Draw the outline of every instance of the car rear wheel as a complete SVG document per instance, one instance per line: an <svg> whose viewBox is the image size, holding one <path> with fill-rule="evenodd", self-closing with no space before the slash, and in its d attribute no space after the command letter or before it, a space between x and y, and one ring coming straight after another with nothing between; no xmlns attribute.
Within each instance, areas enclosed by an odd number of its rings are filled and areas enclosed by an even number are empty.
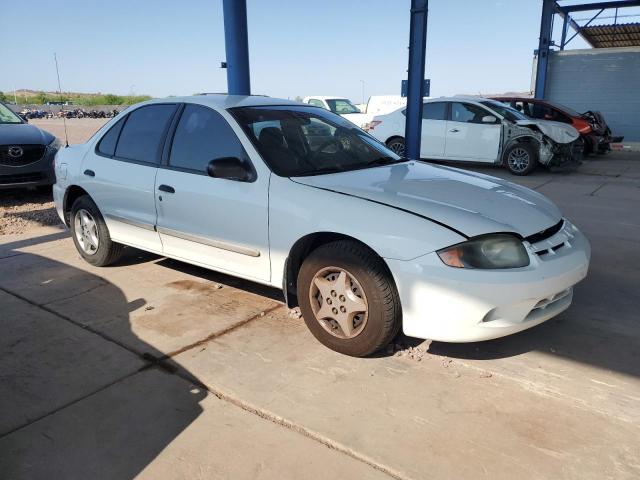
<svg viewBox="0 0 640 480"><path fill-rule="evenodd" d="M507 168L512 174L522 176L526 175L533 171L536 167L538 162L536 149L533 145L522 143L513 145L506 150L504 154L504 163Z"/></svg>
<svg viewBox="0 0 640 480"><path fill-rule="evenodd" d="M83 195L75 200L71 209L71 216L70 227L74 243L81 256L89 263L96 266L105 266L115 262L119 259L125 246L111 241L107 226L98 208L93 201L88 195Z"/></svg>
<svg viewBox="0 0 640 480"><path fill-rule="evenodd" d="M307 327L322 344L335 351L352 356L361 357L369 355L384 347L398 332L401 325L401 308L396 288L385 264L375 253L363 245L351 240L340 240L322 246L313 251L305 260L298 275L297 293L300 306Z"/></svg>
<svg viewBox="0 0 640 480"><path fill-rule="evenodd" d="M399 137L394 137L386 142L387 147L389 148L401 157L405 157L405 142L403 138Z"/></svg>

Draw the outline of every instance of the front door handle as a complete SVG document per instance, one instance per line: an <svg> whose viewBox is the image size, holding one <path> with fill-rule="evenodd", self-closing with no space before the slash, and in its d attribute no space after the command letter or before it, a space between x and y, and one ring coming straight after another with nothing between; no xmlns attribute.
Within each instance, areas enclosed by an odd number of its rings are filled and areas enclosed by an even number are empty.
<svg viewBox="0 0 640 480"><path fill-rule="evenodd" d="M163 192L170 193L175 193L175 189L171 186L162 184L158 188L158 190Z"/></svg>
<svg viewBox="0 0 640 480"><path fill-rule="evenodd" d="M456 132L459 132L459 129L455 128L453 129L452 129L449 131L454 133Z"/></svg>
<svg viewBox="0 0 640 480"><path fill-rule="evenodd" d="M86 175L91 177L95 177L95 172L92 170L88 169L83 172L85 176Z"/></svg>

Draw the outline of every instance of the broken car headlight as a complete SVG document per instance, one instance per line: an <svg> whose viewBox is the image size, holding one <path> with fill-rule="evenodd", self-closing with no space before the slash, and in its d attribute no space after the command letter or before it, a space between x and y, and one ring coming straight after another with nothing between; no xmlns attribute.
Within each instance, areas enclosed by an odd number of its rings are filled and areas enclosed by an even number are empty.
<svg viewBox="0 0 640 480"><path fill-rule="evenodd" d="M526 250L521 240L514 235L504 234L493 234L473 239L440 250L436 252L444 264L449 266L459 268L486 269L500 269L524 267L529 265L530 261Z"/></svg>

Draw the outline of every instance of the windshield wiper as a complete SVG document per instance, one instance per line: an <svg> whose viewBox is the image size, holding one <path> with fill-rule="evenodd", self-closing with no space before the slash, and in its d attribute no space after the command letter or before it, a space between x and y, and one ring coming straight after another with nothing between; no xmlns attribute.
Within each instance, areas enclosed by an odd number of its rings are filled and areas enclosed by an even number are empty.
<svg viewBox="0 0 640 480"><path fill-rule="evenodd" d="M403 162L408 160L405 158L396 159L386 156L382 156L384 157L379 157L364 164L363 167L383 166Z"/></svg>

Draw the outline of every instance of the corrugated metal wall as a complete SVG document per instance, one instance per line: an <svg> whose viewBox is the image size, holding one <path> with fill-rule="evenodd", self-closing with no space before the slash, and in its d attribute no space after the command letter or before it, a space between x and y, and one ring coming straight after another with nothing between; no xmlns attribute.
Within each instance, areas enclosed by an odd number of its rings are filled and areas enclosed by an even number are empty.
<svg viewBox="0 0 640 480"><path fill-rule="evenodd" d="M640 48L636 47L608 48L554 52L549 58L546 92L546 99L566 105L578 111L595 110L602 112L614 135L625 135L625 141L640 141Z"/></svg>

